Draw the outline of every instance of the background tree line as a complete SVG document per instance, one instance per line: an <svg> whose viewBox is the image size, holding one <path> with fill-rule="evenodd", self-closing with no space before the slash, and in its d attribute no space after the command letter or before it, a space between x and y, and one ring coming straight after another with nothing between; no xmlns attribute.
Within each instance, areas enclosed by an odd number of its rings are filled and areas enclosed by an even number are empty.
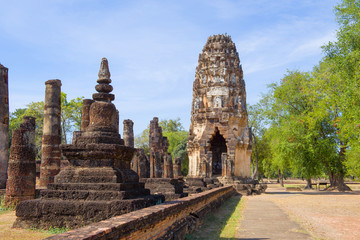
<svg viewBox="0 0 360 240"><path fill-rule="evenodd" d="M35 117L36 121L35 135L36 157L37 159L41 159L41 154L42 136L43 130L44 108L44 101L38 102L32 102L26 105L26 108L20 108L11 113L9 119L9 135L10 145L11 147L12 131L18 128L23 119L23 116L30 116ZM69 143L72 136L72 132L80 130L81 123L82 103L83 97L79 97L74 99L68 100L66 94L62 92L61 95L61 123L62 143Z"/></svg>
<svg viewBox="0 0 360 240"><path fill-rule="evenodd" d="M168 152L171 153L173 160L176 158L181 158L182 160L181 170L183 175L186 176L188 172L188 165L187 144L188 132L184 130L179 117L175 119L167 119L159 121L159 126L161 126L163 136L168 138L169 143L169 147ZM140 134L135 137L135 147L144 149L145 153L149 155L149 130L150 124L141 134Z"/></svg>
<svg viewBox="0 0 360 240"><path fill-rule="evenodd" d="M360 177L360 144L359 140L360 132L360 0L344 0L334 8L338 26L336 42L330 42L322 47L325 56L309 73L296 70L288 71L280 82L268 85L269 90L258 103L249 107L249 123L252 128L255 142L253 153L253 171L258 166L258 175L271 177L278 176L281 180L284 175L302 177L307 180L309 187L312 178L328 176L332 187L342 190L349 189L344 183L344 176L353 176Z"/></svg>

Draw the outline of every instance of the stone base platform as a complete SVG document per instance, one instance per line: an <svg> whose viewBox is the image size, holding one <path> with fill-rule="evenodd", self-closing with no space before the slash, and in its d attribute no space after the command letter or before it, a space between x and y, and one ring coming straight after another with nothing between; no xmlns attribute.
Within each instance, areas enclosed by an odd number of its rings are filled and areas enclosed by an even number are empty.
<svg viewBox="0 0 360 240"><path fill-rule="evenodd" d="M256 180L254 180L250 178L227 177L220 177L218 178L221 183L225 185L233 185L233 186L238 193L242 195L255 195L260 194L265 192L267 188L267 184L261 184Z"/></svg>
<svg viewBox="0 0 360 240"><path fill-rule="evenodd" d="M17 219L12 227L29 228L33 227L47 229L51 227L59 227L78 228L92 223L127 213L147 207L163 202L165 200L163 196L156 196L150 195L140 199L134 199L102 201L101 200L95 201L72 200L49 199L37 199L28 201L24 201L18 204L16 211Z"/></svg>
<svg viewBox="0 0 360 240"><path fill-rule="evenodd" d="M186 189L185 191L189 192L191 194L202 192L208 190L222 186L224 185L216 178L187 178L186 181Z"/></svg>
<svg viewBox="0 0 360 240"><path fill-rule="evenodd" d="M164 195L150 195L150 190L143 187L145 184L138 181L137 174L131 170L127 169L118 169L110 167L99 167L91 168L70 166L62 170L55 178L55 183L48 184L46 189L40 190L40 199L25 201L19 203L16 210L17 219L13 226L25 228L32 227L40 228L59 227L77 228L92 223L161 203L165 201Z"/></svg>
<svg viewBox="0 0 360 240"><path fill-rule="evenodd" d="M165 201L170 201L175 199L184 197L188 196L188 193L184 193L183 190L183 181L178 179L168 178L143 178L139 181L144 184L146 189L150 189L150 193L153 194L161 194L165 196Z"/></svg>

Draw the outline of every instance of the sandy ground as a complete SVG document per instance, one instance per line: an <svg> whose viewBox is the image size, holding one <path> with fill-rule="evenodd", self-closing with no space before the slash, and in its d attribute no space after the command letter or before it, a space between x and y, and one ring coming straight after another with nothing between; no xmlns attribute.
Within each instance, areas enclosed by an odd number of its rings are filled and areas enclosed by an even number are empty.
<svg viewBox="0 0 360 240"><path fill-rule="evenodd" d="M347 193L319 191L312 190L297 192L286 192L284 188L281 188L277 185L273 185L269 184L266 193L255 197L267 199L272 201L287 213L289 214L290 218L301 224L315 239L343 239L345 240L360 239L360 190L356 190Z"/></svg>
<svg viewBox="0 0 360 240"><path fill-rule="evenodd" d="M36 240L43 239L45 238L54 235L48 233L36 231L37 230L21 229L16 229L12 228L12 224L13 224L16 218L15 213L15 211L11 211L11 212L0 214L0 239L3 240Z"/></svg>

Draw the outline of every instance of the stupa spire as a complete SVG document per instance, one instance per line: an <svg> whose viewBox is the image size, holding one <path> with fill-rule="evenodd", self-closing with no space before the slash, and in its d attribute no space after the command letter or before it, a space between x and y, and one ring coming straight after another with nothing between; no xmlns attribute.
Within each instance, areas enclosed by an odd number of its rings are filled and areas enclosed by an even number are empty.
<svg viewBox="0 0 360 240"><path fill-rule="evenodd" d="M98 93L94 93L92 98L96 101L110 102L114 100L115 98L114 94L109 93L113 90L113 87L109 84L111 83L110 74L108 63L108 61L106 58L102 58L102 59L98 76L99 77L97 81L98 84L94 87Z"/></svg>

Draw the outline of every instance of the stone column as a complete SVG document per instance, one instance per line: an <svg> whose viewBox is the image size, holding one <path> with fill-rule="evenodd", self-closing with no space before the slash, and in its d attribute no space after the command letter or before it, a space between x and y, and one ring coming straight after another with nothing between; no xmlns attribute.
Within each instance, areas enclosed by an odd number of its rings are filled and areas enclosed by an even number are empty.
<svg viewBox="0 0 360 240"><path fill-rule="evenodd" d="M174 178L173 169L172 157L170 153L168 153L166 157L166 159L164 159L164 171L163 175L165 175L162 177L167 178Z"/></svg>
<svg viewBox="0 0 360 240"><path fill-rule="evenodd" d="M8 172L8 178L6 188L5 205L12 205L24 200L35 199L36 170L35 153L35 118L31 117L25 116L22 123L20 125L19 129L13 130L11 150Z"/></svg>
<svg viewBox="0 0 360 240"><path fill-rule="evenodd" d="M150 178L161 178L163 174L163 143L164 143L162 134L162 130L160 126L158 124L158 119L159 118L155 117L150 121L149 138L149 143L150 165Z"/></svg>
<svg viewBox="0 0 360 240"><path fill-rule="evenodd" d="M126 146L130 147L134 147L134 141L133 124L134 124L132 120L128 119L127 119L123 121L123 138L125 145Z"/></svg>
<svg viewBox="0 0 360 240"><path fill-rule="evenodd" d="M137 173L140 179L141 178L149 178L149 168L148 164L149 162L143 149L136 149L136 152L132 160L131 169Z"/></svg>
<svg viewBox="0 0 360 240"><path fill-rule="evenodd" d="M7 175L8 162L9 146L9 114L8 81L8 69L0 64L0 189L4 189L6 185Z"/></svg>
<svg viewBox="0 0 360 240"><path fill-rule="evenodd" d="M173 172L174 178L178 178L182 176L181 171L181 158L175 158L174 161L173 168Z"/></svg>
<svg viewBox="0 0 360 240"><path fill-rule="evenodd" d="M54 176L59 173L60 169L61 154L59 146L61 142L61 81L56 79L57 80L50 80L45 82L46 86L45 95L44 118L43 128L42 145L42 159L40 169L40 186L47 186L47 184L54 182Z"/></svg>
<svg viewBox="0 0 360 240"><path fill-rule="evenodd" d="M81 131L85 132L89 124L90 118L90 117L89 113L91 104L95 101L91 99L84 99L83 102L82 113L81 130Z"/></svg>

